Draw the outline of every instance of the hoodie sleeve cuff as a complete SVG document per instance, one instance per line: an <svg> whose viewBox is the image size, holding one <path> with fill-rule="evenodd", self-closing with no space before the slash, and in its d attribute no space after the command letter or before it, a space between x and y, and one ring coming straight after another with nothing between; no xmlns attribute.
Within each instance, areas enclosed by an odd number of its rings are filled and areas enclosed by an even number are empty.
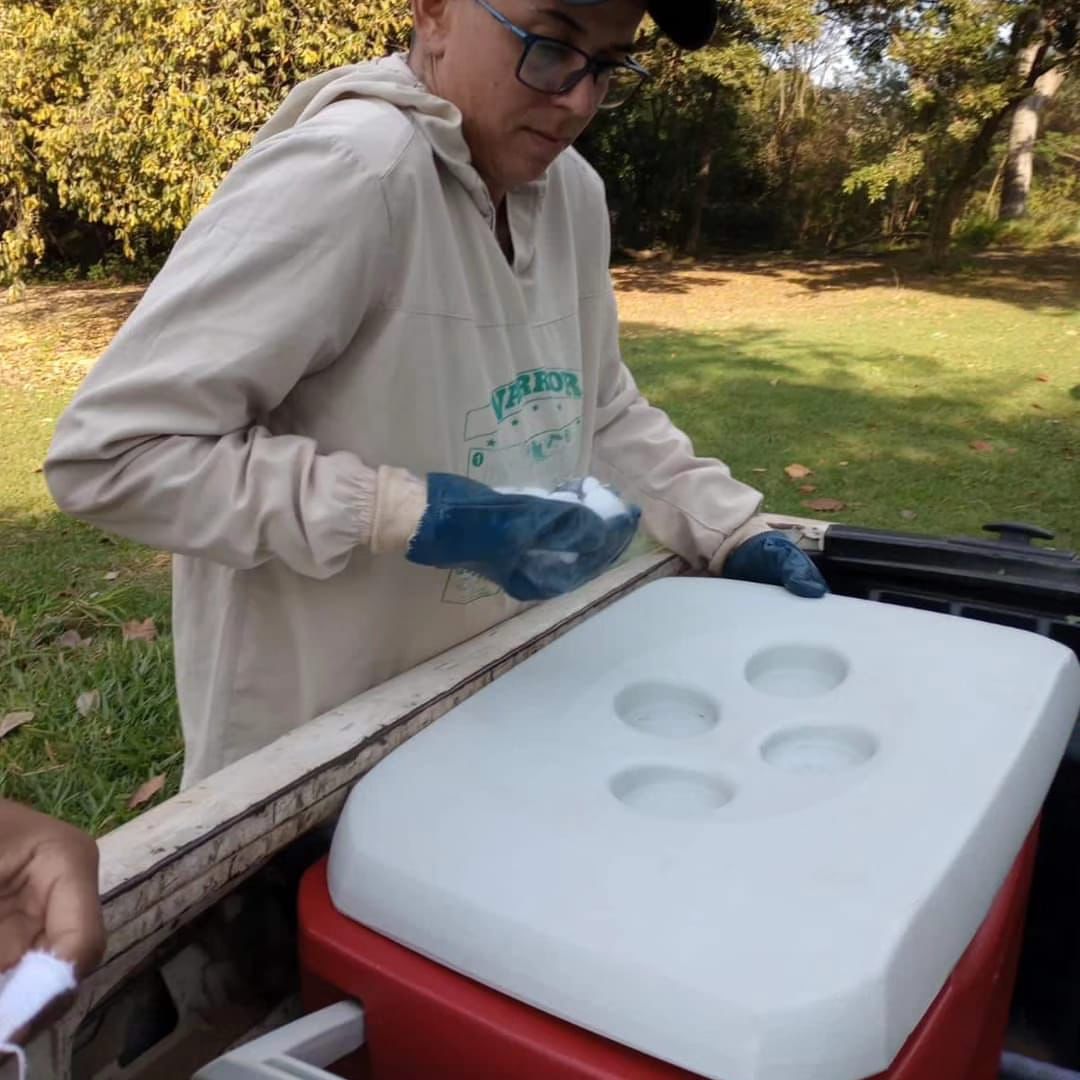
<svg viewBox="0 0 1080 1080"><path fill-rule="evenodd" d="M406 554L418 530L428 503L427 484L406 470L382 466L378 470L370 539L372 553L379 554L391 552Z"/></svg>
<svg viewBox="0 0 1080 1080"><path fill-rule="evenodd" d="M755 536L773 530L764 516L754 515L743 525L730 534L723 542L714 554L709 563L709 574L720 575L727 558L741 544Z"/></svg>
<svg viewBox="0 0 1080 1080"><path fill-rule="evenodd" d="M339 491L338 498L345 503L345 523L348 531L349 547L370 545L375 514L377 483L377 474L375 470L362 464L356 469L354 460L353 467L339 471L338 476Z"/></svg>

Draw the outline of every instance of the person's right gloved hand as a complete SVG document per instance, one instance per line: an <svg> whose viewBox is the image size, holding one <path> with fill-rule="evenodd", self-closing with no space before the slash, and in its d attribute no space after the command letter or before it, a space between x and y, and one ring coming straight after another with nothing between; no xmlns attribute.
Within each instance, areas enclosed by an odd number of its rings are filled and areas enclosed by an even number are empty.
<svg viewBox="0 0 1080 1080"><path fill-rule="evenodd" d="M747 581L781 586L794 595L805 598L819 598L828 592L826 581L809 557L795 544L779 531L766 531L745 541L728 556L722 572L723 576Z"/></svg>
<svg viewBox="0 0 1080 1080"><path fill-rule="evenodd" d="M477 481L446 473L430 473L424 483L403 470L382 467L379 472L375 519L371 547L377 553L398 549L413 563L447 569L467 569L497 584L512 598L526 602L550 598L573 590L609 568L625 550L634 536L640 514L636 508L607 519L581 504L526 494L499 492Z"/></svg>

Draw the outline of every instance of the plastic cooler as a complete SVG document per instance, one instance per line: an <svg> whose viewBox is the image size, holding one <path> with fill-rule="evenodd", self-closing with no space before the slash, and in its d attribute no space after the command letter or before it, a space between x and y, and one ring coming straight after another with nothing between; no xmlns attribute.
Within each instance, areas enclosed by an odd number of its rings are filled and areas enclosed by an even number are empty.
<svg viewBox="0 0 1080 1080"><path fill-rule="evenodd" d="M326 861L309 870L300 893L301 957L308 1008L347 998L363 1005L363 1048L336 1068L341 1075L370 1078L671 1078L697 1075L727 1080L989 1080L996 1077L1033 861L1035 821L1080 707L1080 664L1067 648L1024 631L836 596L810 603L771 587L685 577L652 583L597 615L480 692L386 758L351 792Z"/></svg>

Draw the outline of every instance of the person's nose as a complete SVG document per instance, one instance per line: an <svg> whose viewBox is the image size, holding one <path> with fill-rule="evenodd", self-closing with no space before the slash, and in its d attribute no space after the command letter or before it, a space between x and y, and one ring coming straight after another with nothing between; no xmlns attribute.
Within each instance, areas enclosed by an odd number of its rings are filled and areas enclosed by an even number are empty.
<svg viewBox="0 0 1080 1080"><path fill-rule="evenodd" d="M585 123L592 119L602 101L605 88L598 84L596 80L590 72L584 76L572 89L561 95L556 99L563 108Z"/></svg>

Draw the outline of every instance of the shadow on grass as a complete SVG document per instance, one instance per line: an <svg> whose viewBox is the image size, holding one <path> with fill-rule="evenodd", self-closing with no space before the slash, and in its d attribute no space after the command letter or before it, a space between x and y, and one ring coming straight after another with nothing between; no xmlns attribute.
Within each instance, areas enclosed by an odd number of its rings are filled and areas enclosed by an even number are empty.
<svg viewBox="0 0 1080 1080"><path fill-rule="evenodd" d="M146 290L144 285L118 285L114 283L37 284L20 299L8 307L6 312L31 322L46 317L64 320L99 320L115 326L126 318ZM0 314L5 314L4 309L0 307Z"/></svg>
<svg viewBox="0 0 1080 1080"><path fill-rule="evenodd" d="M746 274L781 280L812 293L880 287L895 287L952 296L994 300L1028 309L1057 309L1061 315L1080 311L1080 249L1064 247L1035 252L992 251L972 255L959 262L959 268L949 273L928 272L915 252L875 258L858 257L815 260L767 256L742 256L691 263L648 262L619 264L612 272L619 288L668 295L684 294L701 285L723 288L723 273Z"/></svg>
<svg viewBox="0 0 1080 1080"><path fill-rule="evenodd" d="M84 376L89 365L108 345L142 296L144 286L103 284L65 284L61 285L35 285L19 300L6 304L0 302L0 387L50 386L56 388L73 389Z"/></svg>
<svg viewBox="0 0 1080 1080"><path fill-rule="evenodd" d="M627 262L616 263L612 267L612 276L618 289L668 295L688 294L694 287L703 286L722 288L724 283L716 277L715 271L740 271L737 259L727 263L713 262L667 262L658 260L641 263Z"/></svg>

